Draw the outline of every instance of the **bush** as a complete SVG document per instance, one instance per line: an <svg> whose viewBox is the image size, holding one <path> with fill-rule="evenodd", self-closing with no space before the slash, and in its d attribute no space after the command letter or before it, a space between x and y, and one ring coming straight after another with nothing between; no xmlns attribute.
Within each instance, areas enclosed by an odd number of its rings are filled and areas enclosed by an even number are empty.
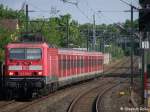
<svg viewBox="0 0 150 112"><path fill-rule="evenodd" d="M117 46L113 44L109 45L111 46L105 48L105 52L111 53L112 57L113 58L117 58L118 59L123 57L124 56L124 52L122 48Z"/></svg>

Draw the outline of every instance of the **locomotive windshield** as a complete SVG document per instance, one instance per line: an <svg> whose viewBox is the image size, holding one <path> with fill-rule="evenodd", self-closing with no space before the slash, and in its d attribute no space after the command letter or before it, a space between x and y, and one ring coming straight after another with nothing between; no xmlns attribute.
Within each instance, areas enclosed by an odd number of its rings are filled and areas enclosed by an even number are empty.
<svg viewBox="0 0 150 112"><path fill-rule="evenodd" d="M9 55L10 59L17 59L22 60L26 59L31 60L41 59L42 55L42 52L40 48L11 48L10 51Z"/></svg>

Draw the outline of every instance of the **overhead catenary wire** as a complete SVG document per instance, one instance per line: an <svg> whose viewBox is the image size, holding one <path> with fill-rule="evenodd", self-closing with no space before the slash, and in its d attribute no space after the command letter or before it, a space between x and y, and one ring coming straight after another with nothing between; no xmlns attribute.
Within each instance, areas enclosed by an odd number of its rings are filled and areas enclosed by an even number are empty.
<svg viewBox="0 0 150 112"><path fill-rule="evenodd" d="M36 10L31 10L31 9L27 12L32 13L40 13L39 17L40 15L41 17L41 13L44 13L53 14L53 16L59 16L56 14L60 12L61 11L56 9L54 13L52 9L52 7L50 10L46 10L42 9L39 7L30 2L28 2L29 6L30 6ZM51 16L47 18L46 19L43 15L41 19L43 19L45 21L45 20L49 20L50 17L53 17ZM35 19L37 19L36 16ZM33 17L32 19L34 19ZM43 18L43 17L44 17L45 18Z"/></svg>
<svg viewBox="0 0 150 112"><path fill-rule="evenodd" d="M103 21L109 22L108 21L115 21L113 20L109 17L104 14L105 13L119 13L124 12L122 13L130 12L130 10L104 10L96 11L91 7L90 6L88 2L87 1L87 5L93 13L98 12L99 12L97 16L100 18L101 18L99 14L100 14L100 11L103 18L104 17L108 19ZM139 12L136 10L134 10L134 12ZM124 2L126 1L120 0L118 1L122 1ZM137 9L139 9L135 6L133 6ZM129 4L129 3L125 2L128 4ZM131 5L132 4L130 4L130 5ZM116 22L114 22L114 23L115 23Z"/></svg>
<svg viewBox="0 0 150 112"><path fill-rule="evenodd" d="M27 12L34 13L42 13L40 12L45 13L51 13L53 11L49 10L44 10L35 5L30 2L28 2L29 6L33 7L35 10L31 10L31 9Z"/></svg>
<svg viewBox="0 0 150 112"><path fill-rule="evenodd" d="M88 7L89 7L91 12L93 13L91 14L94 14L99 11L96 11L89 5L88 0L86 3ZM101 18L99 14L100 14L99 12L97 16L100 18ZM107 20L104 21L109 22ZM105 11L100 11L103 12ZM112 20L111 19L111 21L112 21Z"/></svg>
<svg viewBox="0 0 150 112"><path fill-rule="evenodd" d="M82 10L81 9L78 5L79 5L78 0L75 1L77 2L69 2L66 0L60 0L64 2L64 3L68 3L74 5L85 18L90 22L93 20L89 18L87 14L86 16L86 13Z"/></svg>
<svg viewBox="0 0 150 112"><path fill-rule="evenodd" d="M85 13L85 12L80 9L78 5L76 7L80 12L80 13L86 17L90 22L92 21Z"/></svg>
<svg viewBox="0 0 150 112"><path fill-rule="evenodd" d="M118 0L124 3L129 6L133 7L134 9L139 10L139 8L138 8L132 4L132 0L131 0L131 4L123 0Z"/></svg>
<svg viewBox="0 0 150 112"><path fill-rule="evenodd" d="M36 9L39 9L36 11L42 11L40 12L45 11L43 10L35 5L34 5L30 2L27 3Z"/></svg>

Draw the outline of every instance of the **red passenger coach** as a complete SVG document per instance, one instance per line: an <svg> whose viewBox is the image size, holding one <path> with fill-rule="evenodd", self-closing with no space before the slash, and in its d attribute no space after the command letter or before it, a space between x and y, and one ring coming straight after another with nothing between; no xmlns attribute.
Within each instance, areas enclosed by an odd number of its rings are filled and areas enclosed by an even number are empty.
<svg viewBox="0 0 150 112"><path fill-rule="evenodd" d="M86 80L91 78L98 77L103 70L103 60L104 58L102 53L98 52L91 52L68 49L63 49L51 48L45 43L11 43L6 46L5 55L6 53L5 64L5 71L4 82L5 88L7 91L7 93L11 94L11 95L15 93L15 96L24 96L31 97L34 92L40 92L44 90L53 91L57 89L57 88L68 84L77 82L82 80Z"/></svg>
<svg viewBox="0 0 150 112"><path fill-rule="evenodd" d="M79 51L75 50L63 50L59 49L58 52L58 65L59 65L58 69L59 79L59 83L60 85L64 85L70 83L70 79L72 81L71 83L82 80L85 80L94 77L103 71L103 57L102 53L94 52Z"/></svg>

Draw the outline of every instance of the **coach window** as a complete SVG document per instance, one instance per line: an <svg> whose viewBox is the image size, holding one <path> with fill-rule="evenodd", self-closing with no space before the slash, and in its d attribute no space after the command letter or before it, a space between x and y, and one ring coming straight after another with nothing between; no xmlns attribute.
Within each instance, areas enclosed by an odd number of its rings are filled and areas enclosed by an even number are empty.
<svg viewBox="0 0 150 112"><path fill-rule="evenodd" d="M88 65L90 68L91 64L90 61L90 57L89 55L88 61Z"/></svg>
<svg viewBox="0 0 150 112"><path fill-rule="evenodd" d="M81 67L83 67L83 56L81 59Z"/></svg>
<svg viewBox="0 0 150 112"><path fill-rule="evenodd" d="M77 59L76 62L76 67L80 66L79 65L79 59Z"/></svg>
<svg viewBox="0 0 150 112"><path fill-rule="evenodd" d="M70 69L70 59L68 57L67 64L67 69Z"/></svg>
<svg viewBox="0 0 150 112"><path fill-rule="evenodd" d="M76 60L77 62L76 58L73 58L73 68L76 68L76 62L77 64Z"/></svg>
<svg viewBox="0 0 150 112"><path fill-rule="evenodd" d="M94 58L92 56L92 66L94 66Z"/></svg>
<svg viewBox="0 0 150 112"><path fill-rule="evenodd" d="M73 68L73 59L71 59L71 68Z"/></svg>
<svg viewBox="0 0 150 112"><path fill-rule="evenodd" d="M101 58L100 60L99 58L99 64L102 64L103 63Z"/></svg>
<svg viewBox="0 0 150 112"><path fill-rule="evenodd" d="M62 58L60 64L61 62L61 70L63 70L63 61Z"/></svg>
<svg viewBox="0 0 150 112"><path fill-rule="evenodd" d="M78 60L77 62L78 62L77 66L80 67L80 56Z"/></svg>
<svg viewBox="0 0 150 112"><path fill-rule="evenodd" d="M63 69L61 68L62 62L62 61L59 57L59 70Z"/></svg>
<svg viewBox="0 0 150 112"><path fill-rule="evenodd" d="M91 56L91 66L93 66L93 56Z"/></svg>
<svg viewBox="0 0 150 112"><path fill-rule="evenodd" d="M63 66L63 70L65 70L67 66L66 65L66 60L64 59L62 60Z"/></svg>
<svg viewBox="0 0 150 112"><path fill-rule="evenodd" d="M95 57L93 57L93 66L95 66Z"/></svg>

